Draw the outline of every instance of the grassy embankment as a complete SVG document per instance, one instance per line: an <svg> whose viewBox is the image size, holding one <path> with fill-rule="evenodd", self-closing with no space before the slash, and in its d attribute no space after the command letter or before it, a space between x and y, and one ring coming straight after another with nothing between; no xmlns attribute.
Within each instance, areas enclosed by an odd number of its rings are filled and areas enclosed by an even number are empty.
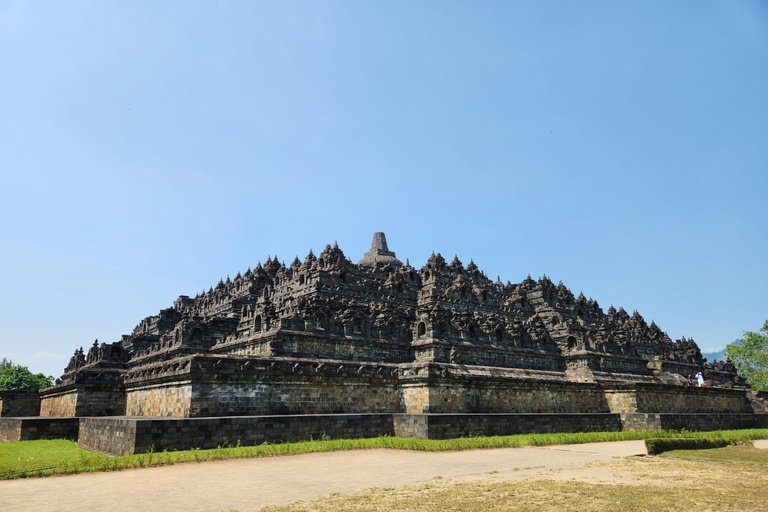
<svg viewBox="0 0 768 512"><path fill-rule="evenodd" d="M332 440L317 440L293 443L275 444L265 444L254 446L225 446L208 450L167 451L113 457L80 449L74 442L60 440L48 441L26 441L11 443L0 443L0 479L75 473L95 471L106 471L180 463L242 458L265 457L317 452L381 448L426 451L442 451L583 443L606 441L633 440L664 437L723 438L745 441L768 438L768 429L703 432L635 431L543 434L532 434L509 436L473 437L445 440L426 440L411 438L383 437L364 439Z"/></svg>
<svg viewBox="0 0 768 512"><path fill-rule="evenodd" d="M726 462L745 464L754 464L766 466L765 471L768 472L768 449L756 449L748 443L722 448L718 448L703 450L676 450L663 453L660 457L695 461Z"/></svg>
<svg viewBox="0 0 768 512"><path fill-rule="evenodd" d="M438 479L423 485L384 489L378 488L347 494L332 494L319 499L280 507L268 507L260 512L365 512L372 511L467 512L494 511L517 512L678 512L682 510L713 511L765 511L768 500L768 450L759 450L748 444L723 448L666 452L660 457L626 458L590 465L588 470L565 474L558 470L515 476L490 474L473 481L454 481Z"/></svg>

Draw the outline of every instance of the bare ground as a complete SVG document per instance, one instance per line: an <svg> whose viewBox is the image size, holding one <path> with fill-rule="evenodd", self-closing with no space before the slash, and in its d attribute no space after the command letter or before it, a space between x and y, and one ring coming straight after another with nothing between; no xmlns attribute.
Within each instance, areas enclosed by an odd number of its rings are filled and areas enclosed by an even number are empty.
<svg viewBox="0 0 768 512"><path fill-rule="evenodd" d="M432 453L394 450L365 450L184 464L114 472L89 473L67 476L0 481L0 509L4 512L35 510L39 512L94 511L148 512L154 510L197 512L213 512L226 509L253 510L270 505L280 505L302 500L310 500L333 492L344 493L375 487L394 487L424 483L439 477L460 480L484 478L516 478L545 472L549 478L607 483L625 481L598 466L586 467L592 463L646 453L643 440L606 443Z"/></svg>

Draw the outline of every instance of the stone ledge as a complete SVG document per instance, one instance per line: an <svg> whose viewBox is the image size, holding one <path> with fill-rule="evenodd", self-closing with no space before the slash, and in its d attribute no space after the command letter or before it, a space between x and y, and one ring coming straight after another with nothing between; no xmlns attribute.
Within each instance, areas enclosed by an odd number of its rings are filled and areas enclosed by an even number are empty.
<svg viewBox="0 0 768 512"><path fill-rule="evenodd" d="M658 429L675 430L687 430L704 431L761 428L768 428L768 415L764 415L749 413L628 413L620 415L625 430L654 430Z"/></svg>
<svg viewBox="0 0 768 512"><path fill-rule="evenodd" d="M415 437L426 439L446 439L471 436L490 436L540 433L607 431L615 431L622 430L622 422L619 414L607 413L426 413L422 414L395 414L394 419L396 436Z"/></svg>
<svg viewBox="0 0 768 512"><path fill-rule="evenodd" d="M66 439L77 440L80 418L74 418L70 417L62 418L30 417L16 417L14 418L0 418L0 440L7 441L18 441L48 439Z"/></svg>
<svg viewBox="0 0 768 512"><path fill-rule="evenodd" d="M475 414L433 413L417 414L386 413L382 414L340 414L284 415L193 418L103 417L65 418L0 418L0 439L10 441L65 438L78 440L82 447L114 455L197 448L212 448L227 444L254 445L264 443L291 442L328 437L335 438L355 438L394 435L427 439L444 439L469 436L504 435L531 433L542 433L666 429L711 430L753 428L768 428L768 416L745 413L630 413L624 414L602 413L497 413Z"/></svg>
<svg viewBox="0 0 768 512"><path fill-rule="evenodd" d="M41 399L39 391L12 390L7 391L0 391L0 417L22 417L35 416L39 415Z"/></svg>
<svg viewBox="0 0 768 512"><path fill-rule="evenodd" d="M184 418L108 417L80 418L79 444L85 448L115 455L153 451L211 448L227 444L257 445L263 443L291 442L328 437L336 439L371 437L390 435L428 439L444 439L471 436L510 435L514 434L665 429L713 430L747 428L768 428L768 415L734 413L730 414L695 414L533 413L511 414L500 413L476 414L428 413L424 414L389 413L385 414L335 414Z"/></svg>
<svg viewBox="0 0 768 512"><path fill-rule="evenodd" d="M80 425L79 443L82 447L115 455L122 455L126 453L144 453L148 451L179 450L197 448L208 449L227 444L257 445L264 443L295 442L328 436L332 438L360 438L394 434L392 414L319 414L315 415L289 415L189 418L104 417L83 418Z"/></svg>

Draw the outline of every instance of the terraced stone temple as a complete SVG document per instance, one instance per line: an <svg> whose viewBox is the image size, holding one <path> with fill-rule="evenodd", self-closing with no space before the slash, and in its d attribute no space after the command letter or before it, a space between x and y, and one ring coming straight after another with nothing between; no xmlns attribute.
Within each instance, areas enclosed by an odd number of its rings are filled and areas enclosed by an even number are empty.
<svg viewBox="0 0 768 512"><path fill-rule="evenodd" d="M545 431L615 430L625 428L676 428L705 429L766 426L766 414L757 414L752 396L730 362L706 363L693 339L672 340L653 321L649 325L638 312L601 308L598 303L544 277L515 284L491 280L471 261L465 266L455 257L450 263L435 253L420 270L400 261L388 247L384 233L375 233L370 251L354 264L336 244L285 265L276 256L194 297L181 295L170 307L142 320L131 333L112 343L95 343L86 351L78 348L57 384L41 393L41 417L80 417L80 444L112 453L217 445L225 438L250 443L318 437L355 437L384 434L434 437ZM689 387L686 376L702 371L705 387Z"/></svg>

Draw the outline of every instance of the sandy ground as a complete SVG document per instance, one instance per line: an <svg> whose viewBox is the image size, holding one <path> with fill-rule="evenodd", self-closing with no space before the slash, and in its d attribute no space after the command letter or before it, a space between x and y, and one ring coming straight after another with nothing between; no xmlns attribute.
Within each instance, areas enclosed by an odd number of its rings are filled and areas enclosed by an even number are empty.
<svg viewBox="0 0 768 512"><path fill-rule="evenodd" d="M567 479L579 474L580 479L602 480L604 476L598 471L582 467L592 462L646 453L643 440L607 443L431 453L394 450L366 450L194 463L132 470L0 481L0 511L93 511L108 512L155 511L212 512L229 509L252 511L261 507L312 499L333 492L347 492L374 487L392 487L422 483L438 477L459 479L521 476L542 471L554 471Z"/></svg>
<svg viewBox="0 0 768 512"><path fill-rule="evenodd" d="M756 448L764 449L768 449L768 440L755 440L753 443Z"/></svg>

